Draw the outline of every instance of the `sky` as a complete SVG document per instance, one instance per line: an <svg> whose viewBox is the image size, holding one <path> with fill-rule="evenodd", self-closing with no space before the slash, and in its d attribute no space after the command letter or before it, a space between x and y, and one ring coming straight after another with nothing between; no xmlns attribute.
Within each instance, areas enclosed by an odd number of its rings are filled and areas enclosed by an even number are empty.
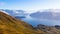
<svg viewBox="0 0 60 34"><path fill-rule="evenodd" d="M6 9L19 10L27 10L25 11L35 10L48 9L60 9L60 0L0 0L0 9Z"/></svg>

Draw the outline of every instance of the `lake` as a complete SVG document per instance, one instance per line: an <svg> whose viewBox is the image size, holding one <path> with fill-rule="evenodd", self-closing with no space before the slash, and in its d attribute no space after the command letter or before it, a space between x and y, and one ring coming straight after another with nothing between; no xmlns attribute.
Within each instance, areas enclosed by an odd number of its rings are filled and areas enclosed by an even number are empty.
<svg viewBox="0 0 60 34"><path fill-rule="evenodd" d="M33 18L29 16L25 18L22 18L22 20L34 26L38 25L39 24L48 25L49 26L60 25L60 21L56 20L51 20L43 19L39 19Z"/></svg>

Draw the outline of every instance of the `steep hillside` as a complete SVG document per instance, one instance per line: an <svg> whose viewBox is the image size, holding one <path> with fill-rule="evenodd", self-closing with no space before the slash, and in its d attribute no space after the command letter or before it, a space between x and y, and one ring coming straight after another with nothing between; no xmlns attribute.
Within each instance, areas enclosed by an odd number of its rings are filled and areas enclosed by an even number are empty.
<svg viewBox="0 0 60 34"><path fill-rule="evenodd" d="M44 34L44 32L40 30L38 31L34 28L33 27L33 26L27 23L25 23L25 22L12 17L2 12L0 12L0 34Z"/></svg>

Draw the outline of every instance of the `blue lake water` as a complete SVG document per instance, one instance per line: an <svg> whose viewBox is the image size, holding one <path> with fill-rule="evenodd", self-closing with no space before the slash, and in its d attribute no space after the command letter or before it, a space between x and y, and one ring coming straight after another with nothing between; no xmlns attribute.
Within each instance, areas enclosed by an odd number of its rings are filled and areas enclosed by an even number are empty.
<svg viewBox="0 0 60 34"><path fill-rule="evenodd" d="M25 17L27 18L22 18L22 20L34 26L38 25L39 24L48 25L49 26L60 25L60 21L56 20L52 20L42 19L38 19L30 17Z"/></svg>

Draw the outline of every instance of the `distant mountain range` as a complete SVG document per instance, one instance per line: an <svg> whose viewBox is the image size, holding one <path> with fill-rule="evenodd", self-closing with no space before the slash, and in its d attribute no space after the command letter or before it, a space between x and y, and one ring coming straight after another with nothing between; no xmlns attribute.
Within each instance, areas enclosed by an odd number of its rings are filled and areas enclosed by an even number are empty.
<svg viewBox="0 0 60 34"><path fill-rule="evenodd" d="M27 11L21 10L9 10L7 9L3 10L5 9L0 9L1 10L10 15L17 18L24 18L28 15L32 17L33 18L43 19L56 20L60 20L60 9L53 9L43 10L37 11L33 13L29 14L25 12Z"/></svg>
<svg viewBox="0 0 60 34"><path fill-rule="evenodd" d="M56 10L58 9L54 10L50 9L52 10L45 10L41 12L40 11L33 13L30 15L32 18L43 19L55 20L60 20L60 11L59 13L60 10Z"/></svg>
<svg viewBox="0 0 60 34"><path fill-rule="evenodd" d="M25 13L27 11L19 10L9 10L7 9L3 10L5 9L0 9L1 11L6 13L12 16L16 17L25 18L26 16L27 15L29 14Z"/></svg>

